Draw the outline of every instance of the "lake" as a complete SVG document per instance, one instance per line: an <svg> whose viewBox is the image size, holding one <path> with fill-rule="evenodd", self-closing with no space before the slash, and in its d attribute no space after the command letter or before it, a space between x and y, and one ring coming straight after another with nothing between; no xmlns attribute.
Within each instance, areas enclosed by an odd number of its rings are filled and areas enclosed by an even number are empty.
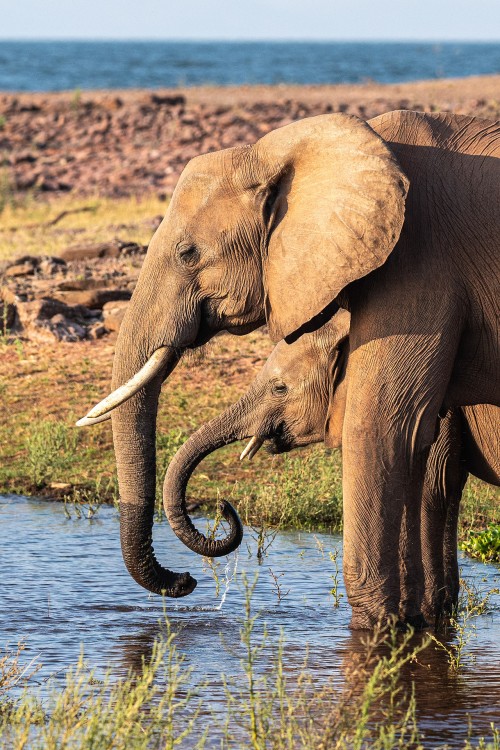
<svg viewBox="0 0 500 750"><path fill-rule="evenodd" d="M83 647L86 662L100 679L109 665L113 681L123 677L129 669L140 668L142 657L149 658L164 617L161 599L140 588L127 574L121 557L117 512L104 505L93 519L66 517L61 503L18 497L0 497L2 604L0 611L0 646L15 646L21 637L27 642L26 661L36 656L44 668L35 676L40 683L50 676L62 686L66 670L77 661ZM266 628L269 636L256 668L261 675L267 670L281 632L284 636L284 667L290 680L300 673L306 656L316 689L332 681L341 686L354 654L360 652L365 634L351 633L348 628L350 613L340 575L338 589L340 604L335 608L331 592L335 567L328 554L336 553L341 567L341 540L338 535L279 532L259 565L255 533L248 529L238 554L222 560L219 566L220 589L217 593L214 579L202 559L182 546L165 521L155 525L154 543L158 558L174 570L189 570L198 580L198 587L189 598L167 601L166 611L173 630L179 632L177 645L198 678L208 680L207 699L211 713L223 715L226 703L222 673L238 682L242 681L240 631L244 600L241 573L245 571L250 581L259 574L252 602L258 635ZM445 654L433 647L424 650L417 664L402 676L409 684L414 680L420 730L425 733L425 746L431 748L446 741L451 749L463 747L470 715L475 734L490 735L490 722L500 723L500 595L494 595L486 613L474 619L475 632L467 646L464 665L458 673L449 672ZM500 570L497 566L479 564L461 555L462 574L471 586L484 592L500 586ZM271 571L277 577L284 596L279 602ZM210 735L207 747L217 746L216 736ZM205 529L203 518L196 519L199 528ZM452 632L447 638L451 643L456 637Z"/></svg>
<svg viewBox="0 0 500 750"><path fill-rule="evenodd" d="M386 83L402 82L416 80L492 74L500 72L500 43L440 43L298 42L270 42L76 41L0 41L0 91L46 91L111 88L143 88L212 85L273 84L318 84L357 83L369 80Z"/></svg>

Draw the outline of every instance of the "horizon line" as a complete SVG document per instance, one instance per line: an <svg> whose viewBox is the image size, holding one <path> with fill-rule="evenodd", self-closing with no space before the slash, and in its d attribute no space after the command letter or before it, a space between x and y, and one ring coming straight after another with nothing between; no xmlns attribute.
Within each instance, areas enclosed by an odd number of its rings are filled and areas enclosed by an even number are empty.
<svg viewBox="0 0 500 750"><path fill-rule="evenodd" d="M500 39L464 38L414 38L408 37L380 38L323 38L319 37L305 38L300 37L278 38L252 38L242 37L222 38L156 37L61 37L0 37L0 42L32 42L36 43L65 42L140 42L149 43L154 42L163 43L271 43L275 44L300 43L379 43L383 44L387 43L458 44L500 44Z"/></svg>

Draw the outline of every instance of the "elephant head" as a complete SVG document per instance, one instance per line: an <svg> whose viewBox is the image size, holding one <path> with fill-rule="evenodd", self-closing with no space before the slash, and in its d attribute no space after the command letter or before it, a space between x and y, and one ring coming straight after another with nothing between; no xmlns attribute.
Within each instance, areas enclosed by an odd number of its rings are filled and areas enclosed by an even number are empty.
<svg viewBox="0 0 500 750"><path fill-rule="evenodd" d="M340 447L345 403L345 375L349 350L348 336L350 316L346 310L340 310L320 330L303 335L290 345L283 340L277 344L263 368L241 399L195 432L173 457L166 474L163 493L165 512L173 530L183 543L197 553L207 556L220 556L233 552L242 540L241 526L235 521L236 513L228 503L223 504L223 513L231 523L231 531L225 539L216 541L206 538L193 526L186 509L186 490L189 478L200 461L210 453L223 445L252 436L241 457L251 459L264 443L271 454L283 453L302 446L324 441L330 447Z"/></svg>
<svg viewBox="0 0 500 750"><path fill-rule="evenodd" d="M187 573L180 576L162 568L155 558L151 542L155 488L155 433L158 398L161 385L178 361L183 351L203 344L221 330L243 335L267 321L273 341L322 326L336 308L335 299L347 285L382 266L394 247L403 225L407 180L387 145L367 124L352 116L333 114L298 121L268 134L251 146L242 146L200 156L190 161L181 176L164 219L150 244L141 273L117 339L112 384L117 391L92 410L81 423L90 423L106 418L111 411L120 493L122 549L127 568L136 581L151 591L177 597L190 593L196 583Z"/></svg>

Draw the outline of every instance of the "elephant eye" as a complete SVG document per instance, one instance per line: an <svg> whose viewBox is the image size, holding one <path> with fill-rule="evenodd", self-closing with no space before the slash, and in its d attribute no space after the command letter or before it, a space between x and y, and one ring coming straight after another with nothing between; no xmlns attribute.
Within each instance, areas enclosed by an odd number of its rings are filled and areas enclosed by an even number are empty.
<svg viewBox="0 0 500 750"><path fill-rule="evenodd" d="M189 266L191 266L197 263L199 258L199 253L197 247L191 244L189 245L183 245L178 248L178 257L182 264Z"/></svg>
<svg viewBox="0 0 500 750"><path fill-rule="evenodd" d="M274 395L281 396L285 395L288 391L288 387L285 383L281 382L275 382L272 387L272 392Z"/></svg>

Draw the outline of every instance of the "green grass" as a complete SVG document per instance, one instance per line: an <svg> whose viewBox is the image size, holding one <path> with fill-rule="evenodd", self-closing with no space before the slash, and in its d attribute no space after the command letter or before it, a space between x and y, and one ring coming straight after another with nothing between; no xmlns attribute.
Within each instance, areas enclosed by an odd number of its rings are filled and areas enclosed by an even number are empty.
<svg viewBox="0 0 500 750"><path fill-rule="evenodd" d="M5 406L0 424L0 493L43 494L67 499L68 511L83 504L85 514L101 502L116 502L118 494L110 422L85 429L74 428L74 422L107 392L113 348L107 347L101 360L92 353L101 350L89 343L83 351L76 349L78 356L73 355L72 344L45 352L26 342L19 347L0 343L0 392ZM341 455L338 451L328 452L321 445L279 456L270 456L261 450L251 462L239 462L240 444L225 447L205 459L194 474L188 488L188 499L203 504L210 513L219 497L229 499L238 509L244 523L263 528L319 530L342 530L342 510ZM158 508L161 512L161 490L165 471L173 454L197 426L214 416L240 395L244 388L239 384L224 388L213 363L220 367L220 351L230 367L235 343L225 336L216 355L194 368L187 363L178 367L162 394L158 422L158 457L157 486ZM471 478L464 491L460 525L460 539L469 540L471 531L482 531L491 523L498 524L500 509L498 489ZM195 385L202 369L206 385ZM472 551L472 541L466 551Z"/></svg>

